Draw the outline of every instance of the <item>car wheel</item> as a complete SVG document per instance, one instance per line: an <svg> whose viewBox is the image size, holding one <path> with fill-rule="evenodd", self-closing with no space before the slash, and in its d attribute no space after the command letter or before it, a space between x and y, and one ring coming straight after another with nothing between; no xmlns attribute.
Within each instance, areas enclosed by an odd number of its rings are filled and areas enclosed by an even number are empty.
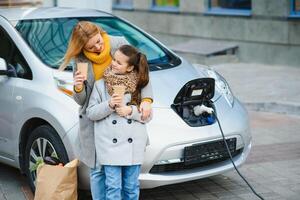
<svg viewBox="0 0 300 200"><path fill-rule="evenodd" d="M47 125L41 125L32 131L29 136L25 151L25 172L30 186L33 192L35 191L36 171L38 164L42 162L46 156L52 156L57 157L64 165L69 161L67 153L63 144L59 136L55 130L51 126Z"/></svg>

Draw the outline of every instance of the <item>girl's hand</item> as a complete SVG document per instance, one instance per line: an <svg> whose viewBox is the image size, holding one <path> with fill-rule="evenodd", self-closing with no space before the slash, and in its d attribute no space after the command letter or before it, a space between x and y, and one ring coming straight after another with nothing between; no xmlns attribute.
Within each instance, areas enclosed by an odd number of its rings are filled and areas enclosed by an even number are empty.
<svg viewBox="0 0 300 200"><path fill-rule="evenodd" d="M115 109L117 114L122 117L124 117L132 114L132 107L130 106L124 106L120 107L116 107L116 109Z"/></svg>
<svg viewBox="0 0 300 200"><path fill-rule="evenodd" d="M146 121L150 116L152 110L151 103L146 101L142 101L139 109L139 112L143 113L142 114L141 120L144 121Z"/></svg>
<svg viewBox="0 0 300 200"><path fill-rule="evenodd" d="M113 108L120 106L122 103L122 98L121 96L117 94L113 94L110 100L109 101L109 105L112 109Z"/></svg>
<svg viewBox="0 0 300 200"><path fill-rule="evenodd" d="M83 87L83 83L85 79L85 77L81 74L79 70L77 70L74 76L74 85L76 90L81 90Z"/></svg>

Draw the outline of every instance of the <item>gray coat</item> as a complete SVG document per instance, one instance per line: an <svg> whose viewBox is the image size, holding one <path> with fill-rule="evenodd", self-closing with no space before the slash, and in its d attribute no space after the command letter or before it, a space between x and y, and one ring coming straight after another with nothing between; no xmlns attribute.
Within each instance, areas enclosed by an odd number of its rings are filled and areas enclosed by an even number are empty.
<svg viewBox="0 0 300 200"><path fill-rule="evenodd" d="M109 101L110 97L105 86L104 80L100 80L95 83L92 93L90 97L89 104L86 110L86 114L88 118L94 121L94 129L97 160L101 165L112 165L125 166L142 164L145 150L148 139L145 122L141 120L141 116L136 106L132 106L132 113L130 116L120 117L114 110L109 107ZM124 102L125 106L131 99L131 95L127 93L124 97ZM149 118L147 122L151 119Z"/></svg>
<svg viewBox="0 0 300 200"><path fill-rule="evenodd" d="M93 69L91 61L87 59L84 55L81 55L73 61L73 72L77 71L77 62L88 62L88 73L87 80L84 87L82 91L78 93L74 91L73 99L80 105L79 112L79 131L78 136L76 139L77 148L75 153L78 158L85 164L90 168L94 168L96 165L96 153L94 139L94 123L86 117L86 110L88 103L89 98L95 81ZM121 46L129 43L122 37L110 36L111 48L111 54L113 55L116 50ZM142 98L148 97L153 98L152 93L151 84L149 83L142 91Z"/></svg>

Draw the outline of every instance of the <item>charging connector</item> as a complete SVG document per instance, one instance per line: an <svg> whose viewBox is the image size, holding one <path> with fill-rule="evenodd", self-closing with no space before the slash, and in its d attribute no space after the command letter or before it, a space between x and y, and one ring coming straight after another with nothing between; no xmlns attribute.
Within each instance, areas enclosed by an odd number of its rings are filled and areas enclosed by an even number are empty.
<svg viewBox="0 0 300 200"><path fill-rule="evenodd" d="M209 114L212 114L213 112L213 108L210 108L202 104L201 106L199 105L198 105L193 108L194 112L195 115L198 116L199 116L205 112Z"/></svg>

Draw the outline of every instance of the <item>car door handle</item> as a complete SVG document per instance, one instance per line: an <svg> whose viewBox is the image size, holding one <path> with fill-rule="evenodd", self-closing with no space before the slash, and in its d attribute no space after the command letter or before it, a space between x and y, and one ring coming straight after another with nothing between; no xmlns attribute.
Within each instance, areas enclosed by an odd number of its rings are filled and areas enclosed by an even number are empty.
<svg viewBox="0 0 300 200"><path fill-rule="evenodd" d="M22 100L22 96L16 96L16 100L21 101Z"/></svg>

